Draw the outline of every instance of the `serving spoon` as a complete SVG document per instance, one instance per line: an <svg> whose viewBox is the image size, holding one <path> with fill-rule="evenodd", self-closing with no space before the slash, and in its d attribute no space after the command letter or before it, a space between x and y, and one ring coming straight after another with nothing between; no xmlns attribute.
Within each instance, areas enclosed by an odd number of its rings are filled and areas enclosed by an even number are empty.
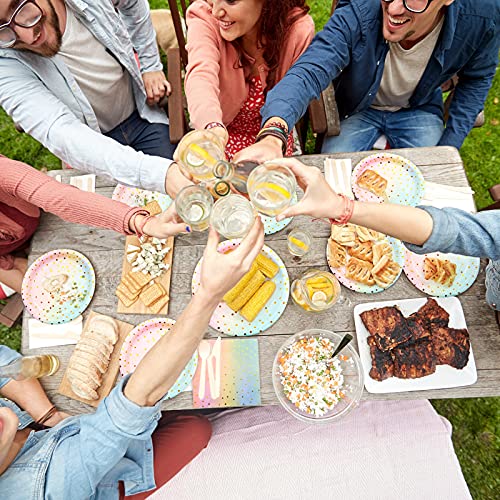
<svg viewBox="0 0 500 500"><path fill-rule="evenodd" d="M336 356L338 354L342 351L341 350L349 344L353 338L353 336L349 334L346 334L342 339L332 355L330 359L331 360L333 360Z"/></svg>

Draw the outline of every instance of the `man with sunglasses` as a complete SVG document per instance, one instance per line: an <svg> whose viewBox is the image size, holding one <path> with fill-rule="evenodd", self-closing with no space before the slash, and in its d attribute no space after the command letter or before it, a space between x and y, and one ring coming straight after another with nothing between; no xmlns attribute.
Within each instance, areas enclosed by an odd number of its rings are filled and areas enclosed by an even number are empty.
<svg viewBox="0 0 500 500"><path fill-rule="evenodd" d="M189 183L172 162L173 147L169 141L168 117L157 103L171 90L163 72L146 0L0 0L0 105L22 129L31 135L69 165L80 170L112 177L122 183L175 195L180 188Z"/></svg>
<svg viewBox="0 0 500 500"><path fill-rule="evenodd" d="M262 112L264 128L259 135L261 141L239 153L235 160L249 159L262 160L281 156L281 138L274 128L266 129L266 123L280 123L285 134L305 112L310 101L318 96L333 80L340 119L340 136L326 138L322 152L341 152L371 150L379 136L385 134L392 148L444 145L460 147L483 107L496 70L499 48L500 2L495 0L340 0L336 11L299 60L288 72L284 79L268 93ZM443 100L440 86L456 74L459 78L445 127L443 121Z"/></svg>

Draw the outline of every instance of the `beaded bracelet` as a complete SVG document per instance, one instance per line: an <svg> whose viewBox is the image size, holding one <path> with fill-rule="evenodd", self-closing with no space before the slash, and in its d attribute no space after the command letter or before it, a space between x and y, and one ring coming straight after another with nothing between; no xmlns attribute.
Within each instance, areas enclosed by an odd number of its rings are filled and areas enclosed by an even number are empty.
<svg viewBox="0 0 500 500"><path fill-rule="evenodd" d="M275 127L280 129L286 136L288 133L288 129L286 125L280 122L276 121L272 122L270 122L265 125L265 128L271 127Z"/></svg>
<svg viewBox="0 0 500 500"><path fill-rule="evenodd" d="M349 222L353 214L354 208L354 201L342 194L337 195L343 199L343 209L342 214L339 218L335 219L328 219L332 225L343 225Z"/></svg>
<svg viewBox="0 0 500 500"><path fill-rule="evenodd" d="M41 425L43 424L51 418L57 411L56 407L53 405L43 416L38 419L35 423Z"/></svg>

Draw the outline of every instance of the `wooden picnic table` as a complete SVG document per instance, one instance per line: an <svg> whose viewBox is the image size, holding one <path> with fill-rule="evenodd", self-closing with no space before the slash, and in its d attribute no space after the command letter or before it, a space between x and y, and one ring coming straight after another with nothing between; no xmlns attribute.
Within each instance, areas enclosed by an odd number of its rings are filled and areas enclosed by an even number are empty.
<svg viewBox="0 0 500 500"><path fill-rule="evenodd" d="M96 291L87 313L90 309L136 325L145 320L149 316L116 314L117 298L114 293L120 280L125 237L108 230L67 223L50 214L44 214L33 240L29 259L30 263L44 253L59 248L70 248L80 251L90 259L96 271ZM353 309L356 304L368 302L425 297L403 274L389 290L376 294L362 294L343 288L343 292L350 300L351 304L337 305L322 314L306 313L294 304L291 298L282 316L271 328L257 336L259 344L262 405L278 404L272 384L271 371L274 357L282 343L291 335L305 329L314 328L328 329L340 333L349 332L355 336ZM474 285L459 297L469 329L478 375L476 385L458 388L387 394L372 394L364 392L363 399L404 399L478 397L500 395L500 334L493 313L484 300L485 290L485 261L482 261L480 274ZM266 237L266 244L278 253L286 265L291 282L307 268L328 269L325 250L330 228L325 223L311 221L310 217L296 217L284 231ZM177 319L191 298L191 279L196 264L202 255L208 233L194 233L175 238L169 317ZM469 186L458 150L450 147L427 148L394 150L394 152L412 160L421 170L426 180L455 186ZM60 356L62 367L56 375L41 380L52 401L61 409L71 413L94 411L91 407L58 394L57 390L74 346L59 346L46 349ZM299 262L288 253L286 239L288 232L295 227L307 228L313 236L312 250ZM370 152L324 155L312 155L299 158L305 163L322 168L325 158L351 158L354 166ZM163 403L163 409L192 409L192 392L184 392L173 399ZM114 181L98 178L96 192L111 197L115 185ZM23 319L23 353L28 354L42 353L44 349L28 349L27 313ZM64 178L80 173L75 171L67 170L58 172ZM217 332L209 328L206 337L217 337Z"/></svg>

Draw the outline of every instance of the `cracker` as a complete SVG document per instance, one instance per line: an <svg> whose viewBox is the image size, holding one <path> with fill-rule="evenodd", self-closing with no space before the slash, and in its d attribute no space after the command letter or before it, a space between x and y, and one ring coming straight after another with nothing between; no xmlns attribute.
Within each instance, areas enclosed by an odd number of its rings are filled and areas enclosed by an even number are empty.
<svg viewBox="0 0 500 500"><path fill-rule="evenodd" d="M135 291L131 291L125 284L121 283L117 287L116 291L127 297L130 300L138 299L136 298L139 296L140 290Z"/></svg>
<svg viewBox="0 0 500 500"><path fill-rule="evenodd" d="M153 284L143 289L139 297L144 304L149 307L155 302L166 294L165 288L158 283L153 283Z"/></svg>
<svg viewBox="0 0 500 500"><path fill-rule="evenodd" d="M153 200L144 206L143 208L150 213L151 217L159 214L163 212L162 211L161 207L157 201Z"/></svg>
<svg viewBox="0 0 500 500"><path fill-rule="evenodd" d="M142 288L148 284L153 279L151 275L149 273L145 274L141 272L134 272L130 271L127 275L132 281Z"/></svg>
<svg viewBox="0 0 500 500"><path fill-rule="evenodd" d="M137 301L138 297L137 297L134 299L130 299L125 295L117 289L116 292L115 292L120 301L124 304L124 306L128 308L129 307L135 303Z"/></svg>
<svg viewBox="0 0 500 500"><path fill-rule="evenodd" d="M169 301L169 296L170 295L166 294L165 295L161 297L152 304L149 307L149 308L153 314L158 314Z"/></svg>
<svg viewBox="0 0 500 500"><path fill-rule="evenodd" d="M127 288L128 288L131 293L134 293L139 292L142 290L143 286L139 285L127 275L126 275L122 278L121 283Z"/></svg>

